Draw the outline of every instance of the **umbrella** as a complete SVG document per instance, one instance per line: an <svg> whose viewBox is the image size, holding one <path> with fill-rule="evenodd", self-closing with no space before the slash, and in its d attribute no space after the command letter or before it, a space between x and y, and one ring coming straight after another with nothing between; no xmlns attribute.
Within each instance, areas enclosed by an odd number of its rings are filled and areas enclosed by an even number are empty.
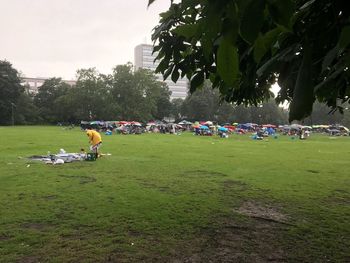
<svg viewBox="0 0 350 263"><path fill-rule="evenodd" d="M276 125L268 124L264 124L266 125L262 125L263 127L268 128L276 128Z"/></svg>
<svg viewBox="0 0 350 263"><path fill-rule="evenodd" d="M204 129L205 130L210 129L208 128L210 127L204 125L200 126L200 129Z"/></svg>
<svg viewBox="0 0 350 263"><path fill-rule="evenodd" d="M129 123L132 125L138 126L142 126L141 123L134 121L133 121Z"/></svg>
<svg viewBox="0 0 350 263"><path fill-rule="evenodd" d="M239 123L236 122L231 125L236 126L239 124Z"/></svg>
<svg viewBox="0 0 350 263"><path fill-rule="evenodd" d="M185 120L182 121L177 124L184 125L190 125L193 123Z"/></svg>
<svg viewBox="0 0 350 263"><path fill-rule="evenodd" d="M219 127L218 130L223 132L227 132L229 130L227 128L223 127Z"/></svg>
<svg viewBox="0 0 350 263"><path fill-rule="evenodd" d="M312 129L312 127L310 126L303 126L302 129Z"/></svg>
<svg viewBox="0 0 350 263"><path fill-rule="evenodd" d="M116 123L120 124L118 125L124 125L129 123L126 121L120 121Z"/></svg>
<svg viewBox="0 0 350 263"><path fill-rule="evenodd" d="M212 121L208 121L206 122L205 123L205 124L210 126L214 124L213 123Z"/></svg>

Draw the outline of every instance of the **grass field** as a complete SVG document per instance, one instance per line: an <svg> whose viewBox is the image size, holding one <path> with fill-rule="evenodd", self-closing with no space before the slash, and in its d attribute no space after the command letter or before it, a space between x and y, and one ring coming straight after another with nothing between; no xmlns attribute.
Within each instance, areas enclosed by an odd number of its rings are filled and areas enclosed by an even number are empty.
<svg viewBox="0 0 350 263"><path fill-rule="evenodd" d="M255 141L246 136L234 135L227 139L220 139L216 137L198 137L188 133L179 136L154 134L103 136L102 152L113 154L92 162L82 162L54 166L28 161L18 157L58 152L61 147L68 152L78 152L82 146L87 148L87 136L79 130L64 130L58 127L0 127L0 262L218 262L350 262L350 138L344 137L331 139L326 136L314 136L305 141L293 140L284 136L266 141Z"/></svg>

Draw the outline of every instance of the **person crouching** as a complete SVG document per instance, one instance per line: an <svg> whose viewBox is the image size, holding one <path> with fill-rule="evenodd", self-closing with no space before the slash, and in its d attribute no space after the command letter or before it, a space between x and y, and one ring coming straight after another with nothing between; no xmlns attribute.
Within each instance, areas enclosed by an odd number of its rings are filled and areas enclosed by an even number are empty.
<svg viewBox="0 0 350 263"><path fill-rule="evenodd" d="M102 143L102 141L100 133L94 130L90 129L89 128L86 132L86 133L89 138L89 142L91 146L90 148L93 153L95 153L96 158L100 157L99 156L99 149Z"/></svg>

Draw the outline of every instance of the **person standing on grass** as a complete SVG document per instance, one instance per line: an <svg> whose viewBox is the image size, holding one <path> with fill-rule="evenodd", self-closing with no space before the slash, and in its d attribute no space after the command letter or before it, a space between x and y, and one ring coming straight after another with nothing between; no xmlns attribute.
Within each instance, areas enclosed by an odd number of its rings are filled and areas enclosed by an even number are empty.
<svg viewBox="0 0 350 263"><path fill-rule="evenodd" d="M102 141L100 133L96 131L91 129L87 129L86 133L89 138L89 142L91 145L91 147L90 148L93 153L95 153L97 159L99 157L99 153L98 151L102 143Z"/></svg>

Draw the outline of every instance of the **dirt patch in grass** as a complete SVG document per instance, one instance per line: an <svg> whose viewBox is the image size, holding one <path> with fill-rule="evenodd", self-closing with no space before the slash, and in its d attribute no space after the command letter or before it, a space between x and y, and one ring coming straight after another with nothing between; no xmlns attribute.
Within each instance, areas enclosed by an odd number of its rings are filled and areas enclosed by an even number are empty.
<svg viewBox="0 0 350 263"><path fill-rule="evenodd" d="M350 192L346 190L342 189L336 189L325 199L325 203L327 204L334 205L344 205L349 206L350 204Z"/></svg>
<svg viewBox="0 0 350 263"><path fill-rule="evenodd" d="M61 177L71 179L79 180L79 183L82 184L93 183L97 181L95 177L87 176L80 176L64 175L61 174L57 176Z"/></svg>
<svg viewBox="0 0 350 263"><path fill-rule="evenodd" d="M314 170L306 170L307 172L316 174L320 173L320 171Z"/></svg>
<svg viewBox="0 0 350 263"><path fill-rule="evenodd" d="M284 262L288 261L287 256L282 247L280 241L283 233L287 231L289 227L272 222L253 219L243 222L239 222L233 218L226 218L214 227L210 226L201 230L196 239L192 240L185 246L174 251L172 257L169 262L242 262Z"/></svg>
<svg viewBox="0 0 350 263"><path fill-rule="evenodd" d="M234 211L240 214L251 217L256 219L274 222L276 223L289 224L287 215L284 214L278 211L275 207L260 203L251 201L245 201L238 209L234 209Z"/></svg>
<svg viewBox="0 0 350 263"><path fill-rule="evenodd" d="M27 222L29 223L24 223L20 225L22 229L23 228L26 229L30 229L34 230L43 231L51 229L54 226L52 225L47 223L43 223Z"/></svg>
<svg viewBox="0 0 350 263"><path fill-rule="evenodd" d="M183 173L184 176L193 177L225 177L229 175L223 173L214 171L200 170L191 170Z"/></svg>
<svg viewBox="0 0 350 263"><path fill-rule="evenodd" d="M41 197L45 200L52 200L57 199L57 195L49 195Z"/></svg>
<svg viewBox="0 0 350 263"><path fill-rule="evenodd" d="M25 256L16 261L19 263L36 263L41 262L39 258L35 256Z"/></svg>
<svg viewBox="0 0 350 263"><path fill-rule="evenodd" d="M158 185L155 183L154 183L147 181L139 180L139 183L143 188L154 189L161 192L170 192L171 188L168 186L164 186Z"/></svg>
<svg viewBox="0 0 350 263"><path fill-rule="evenodd" d="M0 242L3 241L7 241L7 240L11 239L11 236L4 234L0 234Z"/></svg>
<svg viewBox="0 0 350 263"><path fill-rule="evenodd" d="M281 212L274 206L263 204L253 201L245 201L238 208L233 210L231 216L222 216L213 219L213 222L206 227L201 229L194 239L184 243L181 247L173 251L169 262L255 262L272 262L276 263L281 262L287 262L289 258L282 244L283 238L287 235L287 231L292 227L288 221L289 217ZM224 182L224 191L245 190L250 188L247 185L238 181L228 180Z"/></svg>
<svg viewBox="0 0 350 263"><path fill-rule="evenodd" d="M248 190L249 188L249 186L247 184L240 181L232 180L225 180L223 183L223 185L224 191L228 191L232 190L241 191Z"/></svg>

